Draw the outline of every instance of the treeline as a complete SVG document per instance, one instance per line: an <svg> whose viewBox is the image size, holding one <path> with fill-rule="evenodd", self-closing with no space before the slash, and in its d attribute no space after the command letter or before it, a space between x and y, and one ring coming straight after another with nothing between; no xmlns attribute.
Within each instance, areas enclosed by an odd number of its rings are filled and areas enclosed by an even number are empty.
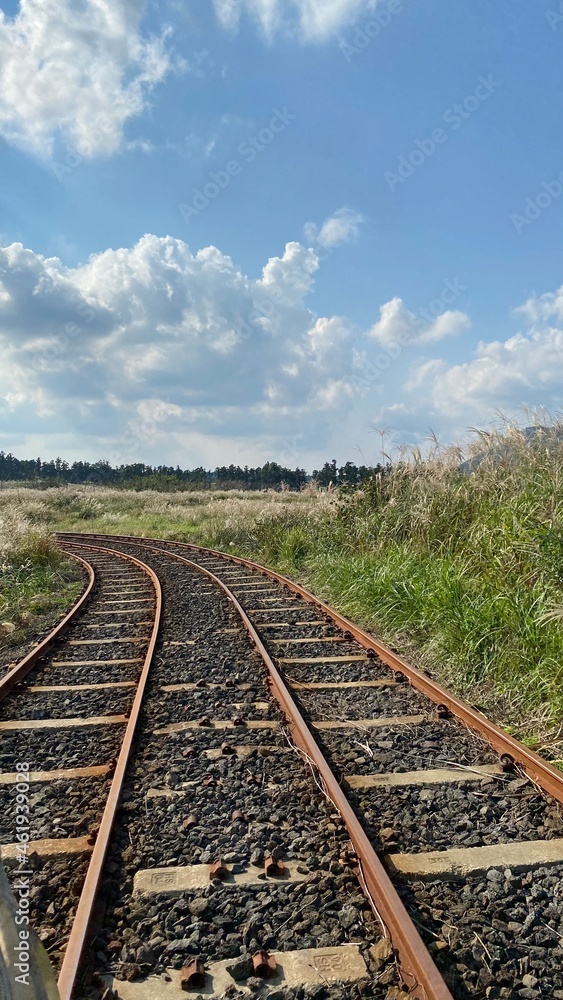
<svg viewBox="0 0 563 1000"><path fill-rule="evenodd" d="M162 490L229 489L245 490L282 489L299 490L309 482L314 482L321 486L338 485L357 486L381 470L380 466L373 468L348 462L339 468L335 459L310 475L303 468L288 469L274 462L267 462L261 467L254 468L231 465L218 467L211 471L200 467L190 470L169 466L151 466L140 462L112 467L109 462L101 460L94 463L78 461L71 464L60 458L46 462L40 458L23 460L0 450L0 482L25 481L38 485L93 484L140 490L145 489Z"/></svg>

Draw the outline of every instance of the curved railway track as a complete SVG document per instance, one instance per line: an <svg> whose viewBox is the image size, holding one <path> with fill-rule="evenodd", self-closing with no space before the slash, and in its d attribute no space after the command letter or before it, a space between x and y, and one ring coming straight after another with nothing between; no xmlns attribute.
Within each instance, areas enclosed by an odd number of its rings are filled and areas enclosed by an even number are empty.
<svg viewBox="0 0 563 1000"><path fill-rule="evenodd" d="M250 562L181 543L132 537L60 535L59 543L107 579L119 558L150 577L156 594L153 628L126 733L85 881L78 877L79 902L65 909L70 936L55 931L62 997L106 995L131 1000L156 997L266 995L274 997L429 997L563 997L563 820L563 775L296 584ZM97 659L82 690L66 688L69 703L78 696L92 731L105 732L93 706L120 691L116 665ZM14 726L14 711L35 713L40 684L22 684L21 670L0 716ZM103 592L81 605L80 635ZM34 916L44 936L52 930L41 898ZM92 991L77 975L79 968L96 974ZM64 638L52 639L44 673ZM160 612L159 581L164 593L161 634L155 647ZM82 772L71 779L82 788L95 777ZM32 782L54 782L52 774L31 775ZM31 742L25 756L41 756L42 748ZM126 768L136 726L135 751Z"/></svg>
<svg viewBox="0 0 563 1000"><path fill-rule="evenodd" d="M149 567L132 556L90 545L69 554L79 561L89 578L84 593L63 621L0 680L0 722L2 770L0 788L3 800L2 861L15 872L14 884L22 918L27 916L30 896L29 868L38 865L37 892L42 884L51 898L50 927L42 929L41 939L61 963L60 996L71 995L90 915L89 898L95 898L119 799L158 632L161 609L160 581ZM68 889L68 872L72 872L70 905L57 912ZM38 828L44 834L37 839L33 834ZM18 790L18 810L12 792Z"/></svg>

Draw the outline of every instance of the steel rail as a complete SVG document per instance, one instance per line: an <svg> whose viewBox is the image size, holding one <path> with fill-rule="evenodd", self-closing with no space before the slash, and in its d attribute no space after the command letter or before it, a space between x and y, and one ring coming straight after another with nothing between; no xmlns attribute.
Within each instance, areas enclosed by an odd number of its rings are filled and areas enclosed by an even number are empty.
<svg viewBox="0 0 563 1000"><path fill-rule="evenodd" d="M313 762L322 780L325 790L345 823L360 864L360 879L367 889L367 898L377 917L386 927L397 954L401 974L410 996L423 1000L454 1000L409 916L407 911L353 810L344 792L326 760L252 622L229 587L211 571L175 552L155 546L151 540L136 538L135 543L150 552L172 558L205 575L223 591L238 613L247 631L268 669L271 688L288 722L293 742L304 752L308 760Z"/></svg>
<svg viewBox="0 0 563 1000"><path fill-rule="evenodd" d="M135 564L148 575L155 589L155 618L151 636L133 704L130 713L125 733L98 833L87 872L58 980L60 1000L71 1000L94 908L127 766L157 640L162 610L162 592L159 579L151 568L136 558L125 553L83 542L67 542L89 550L118 557Z"/></svg>
<svg viewBox="0 0 563 1000"><path fill-rule="evenodd" d="M88 583L85 590L70 611L43 640L36 645L25 657L11 668L0 681L0 702L4 699L21 679L27 675L36 664L59 638L63 636L74 619L80 614L90 597L96 581L95 571L89 563L74 553L65 553L80 564L86 571L88 575Z"/></svg>
<svg viewBox="0 0 563 1000"><path fill-rule="evenodd" d="M558 801L563 803L563 773L530 749L489 720L485 715L445 689L438 683L414 667L384 644L353 623L343 615L335 611L305 588L270 569L250 560L188 543L166 540L148 539L153 542L162 542L222 559L228 562L244 566L267 577L288 588L330 618L340 629L350 632L357 642L367 650L371 650L388 666L394 671L405 675L414 687L438 705L443 706L470 729L479 734L503 756L512 759L533 782ZM137 536L120 536L124 541L137 543L145 541Z"/></svg>
<svg viewBox="0 0 563 1000"><path fill-rule="evenodd" d="M265 575L290 589L328 616L340 628L351 633L355 640L367 650L371 650L388 666L394 671L404 674L414 687L438 705L443 706L455 717L463 722L467 727L483 736L501 755L509 757L538 785L548 794L563 803L563 773L530 749L489 720L485 715L445 689L438 683L410 664L380 641L323 602L302 586L275 572L254 562L185 543L175 543L241 564Z"/></svg>

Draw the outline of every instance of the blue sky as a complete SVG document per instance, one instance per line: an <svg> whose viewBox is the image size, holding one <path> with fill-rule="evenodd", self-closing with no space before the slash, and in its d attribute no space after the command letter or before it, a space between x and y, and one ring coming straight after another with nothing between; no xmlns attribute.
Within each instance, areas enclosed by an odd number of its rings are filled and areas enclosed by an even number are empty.
<svg viewBox="0 0 563 1000"><path fill-rule="evenodd" d="M563 204L563 132L559 126L563 93L563 5L479 0L174 0L144 4L141 0L60 0L54 17L49 0L0 3L0 142L4 177L0 197L0 446L19 455L199 464L275 460L311 468L326 458L377 460L380 427L389 427L389 442L422 444L432 427L444 442L463 437L468 426L488 426L499 410L512 418L524 407L559 409L563 354L563 283L561 259Z"/></svg>

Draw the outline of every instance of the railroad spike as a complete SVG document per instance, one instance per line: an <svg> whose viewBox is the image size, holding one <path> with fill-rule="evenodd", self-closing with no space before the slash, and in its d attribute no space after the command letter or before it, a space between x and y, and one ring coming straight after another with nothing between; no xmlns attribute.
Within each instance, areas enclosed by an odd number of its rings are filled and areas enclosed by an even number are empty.
<svg viewBox="0 0 563 1000"><path fill-rule="evenodd" d="M271 978L276 975L277 967L275 957L264 950L260 950L254 954L252 960L254 973L257 977L264 978Z"/></svg>
<svg viewBox="0 0 563 1000"><path fill-rule="evenodd" d="M187 991L204 988L206 979L205 965L202 959L197 958L183 968L180 977L180 985L182 990Z"/></svg>
<svg viewBox="0 0 563 1000"><path fill-rule="evenodd" d="M285 872L285 868L282 862L271 855L270 857L266 858L264 865L265 873L267 877L282 877Z"/></svg>
<svg viewBox="0 0 563 1000"><path fill-rule="evenodd" d="M210 865L209 873L211 881L219 880L221 881L225 879L229 876L230 872L223 859L220 859Z"/></svg>

